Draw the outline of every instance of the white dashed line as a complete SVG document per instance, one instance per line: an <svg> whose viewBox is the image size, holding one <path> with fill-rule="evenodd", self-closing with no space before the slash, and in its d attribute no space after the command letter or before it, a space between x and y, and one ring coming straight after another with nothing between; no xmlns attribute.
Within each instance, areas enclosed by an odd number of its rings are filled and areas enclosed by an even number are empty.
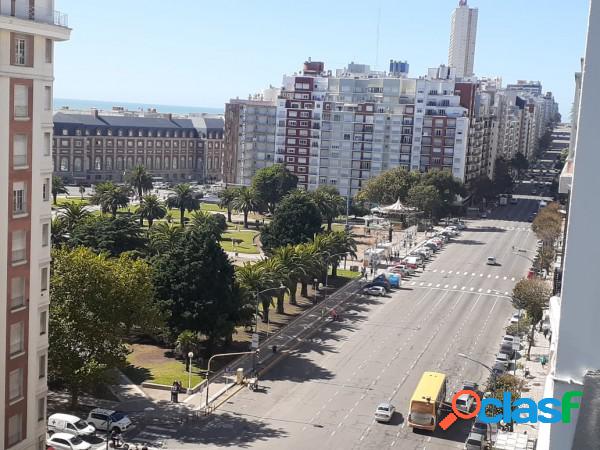
<svg viewBox="0 0 600 450"><path fill-rule="evenodd" d="M489 289L485 292L488 294L492 291Z"/></svg>
<svg viewBox="0 0 600 450"><path fill-rule="evenodd" d="M505 291L505 293L504 293L507 297L509 294L509 292Z"/></svg>
<svg viewBox="0 0 600 450"><path fill-rule="evenodd" d="M432 285L432 283L428 283L428 285L426 286L431 287Z"/></svg>
<svg viewBox="0 0 600 450"><path fill-rule="evenodd" d="M419 286L423 286L424 284L424 282L420 282L419 285Z"/></svg>
<svg viewBox="0 0 600 450"><path fill-rule="evenodd" d="M453 289L457 289L457 285L455 285L454 284Z"/></svg>
<svg viewBox="0 0 600 450"><path fill-rule="evenodd" d="M491 278L491 275L489 274L488 273L487 278Z"/></svg>
<svg viewBox="0 0 600 450"><path fill-rule="evenodd" d="M450 274L451 274L454 272L451 270L447 272Z"/></svg>
<svg viewBox="0 0 600 450"><path fill-rule="evenodd" d="M439 272L444 273L445 273L445 270L442 270Z"/></svg>
<svg viewBox="0 0 600 450"><path fill-rule="evenodd" d="M434 269L433 271L434 273L437 272L437 269Z"/></svg>
<svg viewBox="0 0 600 450"><path fill-rule="evenodd" d="M512 276L511 281L515 281L515 278L513 277Z"/></svg>
<svg viewBox="0 0 600 450"><path fill-rule="evenodd" d="M479 287L478 292L482 292L482 288L480 288Z"/></svg>
<svg viewBox="0 0 600 450"><path fill-rule="evenodd" d="M447 289L449 285L445 284L447 285L444 285L444 289Z"/></svg>
<svg viewBox="0 0 600 450"><path fill-rule="evenodd" d="M495 279L499 279L499 276L497 275L496 274Z"/></svg>
<svg viewBox="0 0 600 450"><path fill-rule="evenodd" d="M461 290L465 290L465 288L467 287L463 286L462 285Z"/></svg>
<svg viewBox="0 0 600 450"><path fill-rule="evenodd" d="M471 276L475 276L476 274L475 273L471 273Z"/></svg>
<svg viewBox="0 0 600 450"><path fill-rule="evenodd" d="M483 277L483 274L481 272L480 277Z"/></svg>
<svg viewBox="0 0 600 450"><path fill-rule="evenodd" d="M505 276L504 275L503 280L507 280L507 277Z"/></svg>
<svg viewBox="0 0 600 450"><path fill-rule="evenodd" d="M439 288L440 286L440 284L438 284L437 283L436 288Z"/></svg>
<svg viewBox="0 0 600 450"><path fill-rule="evenodd" d="M471 286L470 291L474 291L474 288L472 287Z"/></svg>
<svg viewBox="0 0 600 450"><path fill-rule="evenodd" d="M468 275L468 272L464 272L464 275Z"/></svg>

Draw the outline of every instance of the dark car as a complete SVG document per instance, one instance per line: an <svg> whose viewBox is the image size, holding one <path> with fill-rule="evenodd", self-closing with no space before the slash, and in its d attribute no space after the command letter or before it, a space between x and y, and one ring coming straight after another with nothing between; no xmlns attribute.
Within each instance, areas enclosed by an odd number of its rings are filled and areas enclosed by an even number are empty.
<svg viewBox="0 0 600 450"><path fill-rule="evenodd" d="M533 221L535 217L536 216L532 214L528 217L528 221L530 222L534 222Z"/></svg>

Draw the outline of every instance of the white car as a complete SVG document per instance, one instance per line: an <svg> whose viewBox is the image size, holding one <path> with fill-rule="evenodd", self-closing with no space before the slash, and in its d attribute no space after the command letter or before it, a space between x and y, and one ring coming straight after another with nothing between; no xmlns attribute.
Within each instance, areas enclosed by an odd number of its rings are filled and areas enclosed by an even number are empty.
<svg viewBox="0 0 600 450"><path fill-rule="evenodd" d="M515 324L519 322L520 318L522 317L522 313L518 312L514 313L513 314L510 321L511 324Z"/></svg>
<svg viewBox="0 0 600 450"><path fill-rule="evenodd" d="M93 435L95 432L95 427L89 424L85 421L76 416L70 415L68 414L56 413L49 416L47 423L48 432L51 436L54 433L66 433L78 436L82 436Z"/></svg>
<svg viewBox="0 0 600 450"><path fill-rule="evenodd" d="M56 450L88 450L93 446L89 443L84 441L79 437L66 433L56 433L46 440L47 446L52 448Z"/></svg>
<svg viewBox="0 0 600 450"><path fill-rule="evenodd" d="M474 398L472 395L468 394L461 394L456 401L456 406L457 410L466 414L470 413L473 406Z"/></svg>
<svg viewBox="0 0 600 450"><path fill-rule="evenodd" d="M489 257L487 257L486 264L489 265L495 265L497 264L496 259L495 257L491 256Z"/></svg>
<svg viewBox="0 0 600 450"><path fill-rule="evenodd" d="M115 430L120 433L125 431L132 427L132 423L128 416L124 413L106 409L98 408L91 410L86 421L93 425L98 430Z"/></svg>
<svg viewBox="0 0 600 450"><path fill-rule="evenodd" d="M386 402L384 403L380 403L377 407L375 413L375 420L379 422L389 422L392 418L395 411L395 407L391 404Z"/></svg>
<svg viewBox="0 0 600 450"><path fill-rule="evenodd" d="M385 288L381 286L371 286L364 289L363 292L369 295L380 296L384 296L386 293Z"/></svg>

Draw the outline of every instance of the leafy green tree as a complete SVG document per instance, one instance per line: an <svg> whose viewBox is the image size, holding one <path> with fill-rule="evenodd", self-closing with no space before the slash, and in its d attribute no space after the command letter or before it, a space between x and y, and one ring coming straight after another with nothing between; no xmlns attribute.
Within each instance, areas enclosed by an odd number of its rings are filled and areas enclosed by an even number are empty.
<svg viewBox="0 0 600 450"><path fill-rule="evenodd" d="M167 207L178 209L180 213L180 224L182 228L185 224L185 211L191 212L200 209L200 199L202 198L202 194L195 191L189 183L183 183L175 186L172 193L167 199Z"/></svg>
<svg viewBox="0 0 600 450"><path fill-rule="evenodd" d="M503 400L504 393L510 393L513 401L520 398L524 385L524 381L510 374L504 374L497 377L490 378L486 391L491 393L490 397L497 398L501 403ZM502 414L502 409L489 405L486 414L490 417L498 414Z"/></svg>
<svg viewBox="0 0 600 450"><path fill-rule="evenodd" d="M243 212L243 224L244 228L248 228L248 216L250 212L259 210L260 202L254 190L246 187L242 187L236 190L236 195L233 201L232 206L235 210Z"/></svg>
<svg viewBox="0 0 600 450"><path fill-rule="evenodd" d="M289 298L290 304L295 305L297 304L296 295L297 285L300 280L310 269L310 267L306 260L302 258L296 247L288 245L274 250L272 258L277 259L284 269L283 278L282 282L286 287L289 294Z"/></svg>
<svg viewBox="0 0 600 450"><path fill-rule="evenodd" d="M213 214L203 211L195 211L191 216L191 220L189 226L193 227L202 232L213 237L214 240L219 241L221 238L222 234L227 228L227 224L223 215L219 214Z"/></svg>
<svg viewBox="0 0 600 450"><path fill-rule="evenodd" d="M71 395L72 408L76 407L79 395L96 384L106 380L107 369L123 365L128 351L123 341L126 331L133 326L148 327L147 317L156 313L152 289L145 262L122 259L114 262L104 254L97 254L88 248L65 249L54 249L50 288L52 300L50 306L49 347L49 379L67 388ZM127 304L131 301L136 301L135 308ZM156 324L155 316L150 322Z"/></svg>
<svg viewBox="0 0 600 450"><path fill-rule="evenodd" d="M411 188L408 194L407 203L411 206L416 208L424 213L428 217L436 217L439 212L441 205L441 199L438 191L433 185L424 185L420 184Z"/></svg>
<svg viewBox="0 0 600 450"><path fill-rule="evenodd" d="M152 190L153 186L151 174L147 170L143 165L136 165L132 170L127 173L125 178L127 182L131 187L137 194L138 198L142 203L144 194Z"/></svg>
<svg viewBox="0 0 600 450"><path fill-rule="evenodd" d="M270 213L274 214L276 207L285 195L296 189L298 180L296 176L279 163L272 166L258 170L252 180L252 190L256 193L256 197L260 205L265 205Z"/></svg>
<svg viewBox="0 0 600 450"><path fill-rule="evenodd" d="M231 223L232 221L231 216L235 199L236 199L237 191L235 188L229 187L218 193L219 199L219 207L227 209L227 221Z"/></svg>
<svg viewBox="0 0 600 450"><path fill-rule="evenodd" d="M85 219L90 216L90 212L85 205L81 203L73 202L66 202L60 206L59 211L59 216L64 220L64 224L68 232L72 232L76 225L80 223Z"/></svg>
<svg viewBox="0 0 600 450"><path fill-rule="evenodd" d="M325 237L329 248L328 254L324 255L326 263L332 267L332 276L333 278L337 277L337 269L341 261L347 256L356 258L357 243L353 236L347 231L342 230L328 233Z"/></svg>
<svg viewBox="0 0 600 450"><path fill-rule="evenodd" d="M192 226L179 233L170 247L152 258L154 280L157 296L166 307L169 313L167 321L169 329L174 337L186 330L200 333L207 337L207 345L209 349L222 340L229 343L236 325L242 322L242 312L244 308L244 297L235 282L234 269L227 256L211 234Z"/></svg>
<svg viewBox="0 0 600 450"><path fill-rule="evenodd" d="M317 233L321 230L322 217L320 212L311 195L304 191L297 190L292 192L283 198L275 211L271 223L263 227L261 234L261 241L264 248L270 251L276 248L290 244L296 244L308 241Z"/></svg>
<svg viewBox="0 0 600 450"><path fill-rule="evenodd" d="M175 349L177 353L180 357L184 359L186 365L185 370L189 372L189 358L186 356L193 351L194 355L198 355L200 351L201 343L199 338L198 333L190 330L184 330L179 334L175 343L176 345Z"/></svg>
<svg viewBox="0 0 600 450"><path fill-rule="evenodd" d="M275 294L274 290L278 285L277 281L272 278L273 274L266 265L260 262L258 263L246 263L241 267L236 270L236 279L240 286L247 294L252 306L258 310L257 302L262 306L262 312L257 312L265 324L268 320L270 307L273 303L272 299ZM255 317L255 321L258 321L258 317Z"/></svg>
<svg viewBox="0 0 600 450"><path fill-rule="evenodd" d="M409 189L420 182L421 176L418 172L412 172L400 167L389 170L369 180L364 188L358 193L357 200L360 202L367 201L373 203L386 205L394 203L399 199L403 201L407 200Z"/></svg>
<svg viewBox="0 0 600 450"><path fill-rule="evenodd" d="M63 217L57 216L52 219L51 226L51 238L52 246L55 247L62 245L66 242L69 237L69 231L67 222Z"/></svg>
<svg viewBox="0 0 600 450"><path fill-rule="evenodd" d="M521 317L517 323L512 323L506 327L506 334L514 336L518 336L520 337L528 333L530 329L531 325L531 321L526 314L522 314Z"/></svg>
<svg viewBox="0 0 600 450"><path fill-rule="evenodd" d="M106 252L113 256L117 256L122 253L131 251L144 252L146 248L146 240L143 236L139 224L133 216L124 215L114 218L99 216L93 216L89 217L74 227L68 243L70 247L74 248L80 246L88 247L99 253Z"/></svg>
<svg viewBox="0 0 600 450"><path fill-rule="evenodd" d="M51 191L53 199L53 204L56 205L57 203L57 196L60 194L68 194L68 191L64 183L63 179L59 176L53 175L52 180L52 187Z"/></svg>
<svg viewBox="0 0 600 450"><path fill-rule="evenodd" d="M439 207L442 213L447 214L458 196L462 196L466 195L466 190L462 182L455 178L450 171L442 170L432 170L422 175L422 179L421 184L432 186L436 189L439 197Z"/></svg>
<svg viewBox="0 0 600 450"><path fill-rule="evenodd" d="M306 298L308 297L308 284L313 282L314 278L322 276L323 268L323 264L322 255L318 246L314 245L314 242L306 243L295 245L295 250L305 270L300 274L301 291L301 295Z"/></svg>
<svg viewBox="0 0 600 450"><path fill-rule="evenodd" d="M478 204L485 200L487 201L495 196L495 187L492 181L486 175L482 175L470 182L469 190L472 195L472 199L475 204Z"/></svg>
<svg viewBox="0 0 600 450"><path fill-rule="evenodd" d="M154 220L163 218L166 216L167 212L166 208L157 196L153 194L148 194L143 197L143 201L140 202L140 206L137 208L136 212L140 217L141 220L140 225L143 226L143 221L145 218L148 222L148 226L152 227Z"/></svg>
<svg viewBox="0 0 600 450"><path fill-rule="evenodd" d="M172 224L163 222L159 222L150 229L148 235L149 243L148 247L151 254L157 254L166 252L182 237L178 236L183 233L183 229Z"/></svg>
<svg viewBox="0 0 600 450"><path fill-rule="evenodd" d="M547 308L549 299L552 291L546 282L540 279L522 279L514 286L512 294L512 303L515 308L526 312L531 322L531 327L529 339L529 345L527 355L528 360L534 340L534 333L535 327L543 318L543 310Z"/></svg>
<svg viewBox="0 0 600 450"><path fill-rule="evenodd" d="M494 169L493 182L495 190L494 194L496 195L510 193L513 191L514 182L511 176L510 171L510 167L509 163L506 159L502 157L498 157L495 161Z"/></svg>
<svg viewBox="0 0 600 450"><path fill-rule="evenodd" d="M510 164L514 170L516 170L520 179L523 172L529 168L529 162L525 156L521 152L517 152L514 157L510 160Z"/></svg>
<svg viewBox="0 0 600 450"><path fill-rule="evenodd" d="M110 212L113 218L117 217L117 209L126 207L129 203L129 188L126 186L119 186L110 181L96 184L94 193L91 198L91 203L100 206L102 213Z"/></svg>
<svg viewBox="0 0 600 450"><path fill-rule="evenodd" d="M331 231L332 227L332 223L334 219L345 211L345 201L334 186L323 185L318 187L313 193L313 198L323 218L327 223L327 230Z"/></svg>
<svg viewBox="0 0 600 450"><path fill-rule="evenodd" d="M532 224L532 229L538 238L544 242L544 246L552 247L554 243L562 233L562 216L558 209L558 203L552 203L541 209Z"/></svg>

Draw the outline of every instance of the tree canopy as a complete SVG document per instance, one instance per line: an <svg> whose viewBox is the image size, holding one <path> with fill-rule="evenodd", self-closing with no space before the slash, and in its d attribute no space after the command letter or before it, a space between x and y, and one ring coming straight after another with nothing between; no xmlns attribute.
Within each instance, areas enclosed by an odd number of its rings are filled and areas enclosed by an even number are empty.
<svg viewBox="0 0 600 450"><path fill-rule="evenodd" d="M510 164L506 159L502 157L498 157L495 161L494 170L493 183L495 190L495 195L502 194L511 193L513 190L514 182L510 172Z"/></svg>
<svg viewBox="0 0 600 450"><path fill-rule="evenodd" d="M312 194L315 202L321 214L322 218L326 220L327 224L327 230L331 232L333 219L345 212L345 200L334 186L322 185L317 188Z"/></svg>
<svg viewBox="0 0 600 450"><path fill-rule="evenodd" d="M91 203L100 206L102 213L106 213L110 212L113 218L116 217L118 209L126 207L129 203L130 188L126 186L119 186L110 181L96 184L94 192L91 198Z"/></svg>
<svg viewBox="0 0 600 450"><path fill-rule="evenodd" d="M417 172L410 172L402 167L398 167L389 170L369 180L366 185L359 193L357 199L359 201L365 201L378 204L392 204L398 200L405 201L408 195L410 188L418 183L422 175Z"/></svg>
<svg viewBox="0 0 600 450"><path fill-rule="evenodd" d="M552 292L549 286L544 280L538 279L522 279L514 286L512 294L512 303L515 308L526 312L531 322L531 330L529 340L528 357L533 343L534 331L535 327L543 318L543 310L548 307L548 302Z"/></svg>
<svg viewBox="0 0 600 450"><path fill-rule="evenodd" d="M68 194L68 191L64 183L63 179L59 176L53 175L52 180L52 188L51 192L53 197L53 204L55 204L56 206L57 200L57 196L60 194Z"/></svg>
<svg viewBox="0 0 600 450"><path fill-rule="evenodd" d="M80 393L107 377L106 369L121 366L125 361L127 350L122 340L127 331L136 326L149 330L161 327L162 313L154 298L154 290L151 283L150 268L143 260L134 260L124 256L118 259L111 259L103 254L96 254L90 249L80 247L73 250L63 249L54 250L50 288L52 301L50 305L49 348L49 374L50 380L66 387L72 395L72 402L75 406Z"/></svg>
<svg viewBox="0 0 600 450"><path fill-rule="evenodd" d="M270 224L264 226L261 235L261 241L264 248L269 251L273 249L291 244L296 244L310 240L313 236L321 230L322 217L318 208L311 195L304 191L296 190L285 196L276 209Z"/></svg>
<svg viewBox="0 0 600 450"><path fill-rule="evenodd" d="M412 187L409 191L407 201L409 205L416 208L424 213L428 217L436 217L440 211L442 203L439 192L434 185L427 185L419 184Z"/></svg>
<svg viewBox="0 0 600 450"><path fill-rule="evenodd" d="M277 205L288 193L296 189L298 178L281 164L276 164L269 167L259 169L253 177L251 186L256 195L258 202L266 207L268 211L272 214L274 213Z"/></svg>
<svg viewBox="0 0 600 450"><path fill-rule="evenodd" d="M80 246L85 246L99 253L106 252L113 256L117 256L124 252L136 251L141 252L145 252L146 239L143 235L140 227L134 216L130 215L121 215L115 218L99 216L90 216L76 225L73 229L68 244L72 248Z"/></svg>

